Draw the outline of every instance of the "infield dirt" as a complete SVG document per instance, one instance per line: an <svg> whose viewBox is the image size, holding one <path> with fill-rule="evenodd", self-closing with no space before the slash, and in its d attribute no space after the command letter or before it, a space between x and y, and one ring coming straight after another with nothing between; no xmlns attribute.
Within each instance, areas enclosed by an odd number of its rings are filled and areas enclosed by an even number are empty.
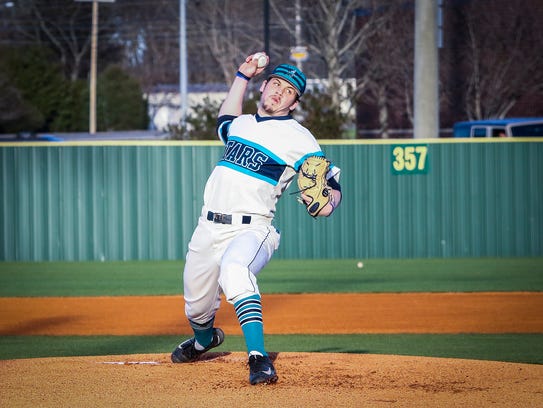
<svg viewBox="0 0 543 408"><path fill-rule="evenodd" d="M398 293L362 294L356 293L330 294L264 295L262 299L265 319L265 333L272 334L419 333L543 333L543 292L478 292L473 293ZM0 298L0 335L154 335L187 334L192 332L184 316L183 296L130 296L126 297L26 297ZM228 334L241 335L241 330L232 307L224 301L216 317L216 324Z"/></svg>
<svg viewBox="0 0 543 408"><path fill-rule="evenodd" d="M453 359L397 356L314 353L272 353L280 379L277 384L269 386L249 386L245 353L208 353L206 360L188 364L171 364L168 354L30 359L0 361L0 406L19 407L37 406L44 407L198 407L221 406L252 407L455 407L487 406L498 407L543 407L543 366L537 365ZM504 293L471 293L263 295L266 333L543 333L543 293L509 292ZM183 305L181 296L58 298L0 298L0 335L188 334L190 330L183 316ZM241 333L230 306L224 303L216 321L229 335Z"/></svg>

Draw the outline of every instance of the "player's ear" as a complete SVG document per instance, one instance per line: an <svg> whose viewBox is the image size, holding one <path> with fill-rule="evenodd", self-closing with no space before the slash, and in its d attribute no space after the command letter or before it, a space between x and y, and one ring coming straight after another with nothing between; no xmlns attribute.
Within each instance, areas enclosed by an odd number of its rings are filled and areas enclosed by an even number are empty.
<svg viewBox="0 0 543 408"><path fill-rule="evenodd" d="M291 112L295 110L294 109L298 106L299 100L297 99L293 102L294 103L290 105L289 109Z"/></svg>
<svg viewBox="0 0 543 408"><path fill-rule="evenodd" d="M264 80L261 85L259 90L262 94L263 93L268 81L266 80Z"/></svg>

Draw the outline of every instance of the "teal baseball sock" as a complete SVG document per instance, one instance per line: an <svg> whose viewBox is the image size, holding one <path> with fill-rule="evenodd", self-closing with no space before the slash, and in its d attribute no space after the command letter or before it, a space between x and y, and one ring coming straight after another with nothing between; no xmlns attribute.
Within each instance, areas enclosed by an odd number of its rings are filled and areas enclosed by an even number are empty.
<svg viewBox="0 0 543 408"><path fill-rule="evenodd" d="M245 340L248 352L257 352L265 356L267 355L264 346L264 341L261 298L258 294L241 299L234 303L234 308L244 335Z"/></svg>
<svg viewBox="0 0 543 408"><path fill-rule="evenodd" d="M199 324L195 322L189 320L190 326L192 327L196 341L196 346L195 344L196 349L202 350L210 344L212 340L213 336L213 329L214 319L213 319L203 324Z"/></svg>

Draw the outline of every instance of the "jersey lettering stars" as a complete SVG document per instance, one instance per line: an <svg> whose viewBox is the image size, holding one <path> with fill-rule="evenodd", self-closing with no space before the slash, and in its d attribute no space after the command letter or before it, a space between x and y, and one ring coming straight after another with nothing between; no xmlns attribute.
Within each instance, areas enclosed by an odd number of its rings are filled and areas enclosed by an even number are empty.
<svg viewBox="0 0 543 408"><path fill-rule="evenodd" d="M324 155L320 147L311 133L290 116L278 117L261 117L257 114L246 114L238 117L225 115L218 118L217 134L225 145L224 154L207 181L204 193L204 207L208 210L220 213L258 215L272 219L275 213L277 200L288 187L306 157L314 155ZM328 176L338 178L340 169L332 166Z"/></svg>

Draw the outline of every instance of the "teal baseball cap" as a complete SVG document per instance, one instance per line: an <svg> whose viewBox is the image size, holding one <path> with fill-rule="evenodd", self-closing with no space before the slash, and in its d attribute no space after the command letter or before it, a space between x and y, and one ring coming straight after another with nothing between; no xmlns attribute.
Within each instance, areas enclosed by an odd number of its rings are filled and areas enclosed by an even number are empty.
<svg viewBox="0 0 543 408"><path fill-rule="evenodd" d="M288 82L295 88L297 92L299 97L301 97L305 91L306 87L306 77L304 73L296 67L288 64L280 64L273 70L268 79L274 77L282 79Z"/></svg>

